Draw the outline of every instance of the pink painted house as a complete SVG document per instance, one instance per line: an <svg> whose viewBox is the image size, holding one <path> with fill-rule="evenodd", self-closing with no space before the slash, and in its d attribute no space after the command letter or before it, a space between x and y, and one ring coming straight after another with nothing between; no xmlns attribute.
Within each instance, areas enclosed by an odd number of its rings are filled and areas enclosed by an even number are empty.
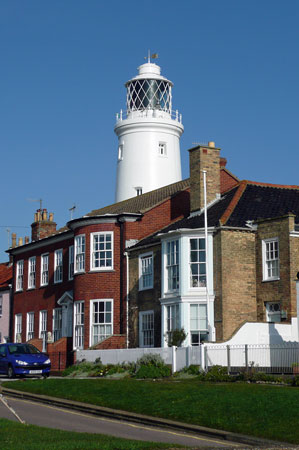
<svg viewBox="0 0 299 450"><path fill-rule="evenodd" d="M11 307L10 300L10 296L12 280L12 265L9 263L0 263L0 343L6 342L10 337L11 326L10 319L10 313Z"/></svg>

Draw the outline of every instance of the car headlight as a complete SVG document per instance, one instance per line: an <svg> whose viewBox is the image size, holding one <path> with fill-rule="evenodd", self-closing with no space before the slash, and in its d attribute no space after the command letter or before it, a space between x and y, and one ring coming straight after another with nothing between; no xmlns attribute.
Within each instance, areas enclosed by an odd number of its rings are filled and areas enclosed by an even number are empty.
<svg viewBox="0 0 299 450"><path fill-rule="evenodd" d="M19 365L24 365L22 366L28 365L28 363L24 361L20 360L16 360L16 363Z"/></svg>
<svg viewBox="0 0 299 450"><path fill-rule="evenodd" d="M49 358L43 363L46 364L50 364L51 362Z"/></svg>

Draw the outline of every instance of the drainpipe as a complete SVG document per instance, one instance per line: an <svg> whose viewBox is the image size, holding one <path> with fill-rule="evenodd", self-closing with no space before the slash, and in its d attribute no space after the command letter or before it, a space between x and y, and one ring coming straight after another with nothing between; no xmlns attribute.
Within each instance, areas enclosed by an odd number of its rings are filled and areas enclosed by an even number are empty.
<svg viewBox="0 0 299 450"><path fill-rule="evenodd" d="M296 282L296 293L297 295L296 294L297 300L297 340L299 343L299 278Z"/></svg>
<svg viewBox="0 0 299 450"><path fill-rule="evenodd" d="M126 252L124 252L124 256L126 257L126 347L128 350L129 346L129 254Z"/></svg>

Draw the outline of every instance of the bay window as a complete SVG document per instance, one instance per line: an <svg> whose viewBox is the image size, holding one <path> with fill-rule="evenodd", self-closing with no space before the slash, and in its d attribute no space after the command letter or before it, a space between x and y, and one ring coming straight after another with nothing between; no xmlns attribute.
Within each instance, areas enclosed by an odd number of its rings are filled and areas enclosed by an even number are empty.
<svg viewBox="0 0 299 450"><path fill-rule="evenodd" d="M91 233L91 270L113 270L113 232L100 232L98 233Z"/></svg>
<svg viewBox="0 0 299 450"><path fill-rule="evenodd" d="M206 340L208 330L207 309L207 304L190 304L190 327L191 341L191 345L195 346L200 344L201 340Z"/></svg>
<svg viewBox="0 0 299 450"><path fill-rule="evenodd" d="M85 272L85 235L79 235L75 237L75 273Z"/></svg>
<svg viewBox="0 0 299 450"><path fill-rule="evenodd" d="M190 267L190 288L202 287L206 287L206 259L205 238L190 238L190 251L189 255L190 255L189 259Z"/></svg>
<svg viewBox="0 0 299 450"><path fill-rule="evenodd" d="M84 302L82 301L76 301L74 304L74 348L77 349L83 349L84 347Z"/></svg>
<svg viewBox="0 0 299 450"><path fill-rule="evenodd" d="M178 290L179 288L179 243L178 239L173 241L166 242L166 262L167 284L167 292Z"/></svg>

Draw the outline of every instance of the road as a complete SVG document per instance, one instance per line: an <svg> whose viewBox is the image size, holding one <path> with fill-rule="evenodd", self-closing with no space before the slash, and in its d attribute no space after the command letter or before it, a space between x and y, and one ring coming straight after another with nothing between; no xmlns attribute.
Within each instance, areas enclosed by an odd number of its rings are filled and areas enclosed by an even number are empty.
<svg viewBox="0 0 299 450"><path fill-rule="evenodd" d="M79 432L98 433L124 438L131 439L178 444L193 447L230 448L234 447L237 448L242 446L237 444L197 435L186 434L182 432L147 426L98 417L78 412L55 407L25 400L4 397L4 399L13 409L19 417L27 423L45 427ZM0 400L0 416L9 419L17 421L17 417Z"/></svg>

